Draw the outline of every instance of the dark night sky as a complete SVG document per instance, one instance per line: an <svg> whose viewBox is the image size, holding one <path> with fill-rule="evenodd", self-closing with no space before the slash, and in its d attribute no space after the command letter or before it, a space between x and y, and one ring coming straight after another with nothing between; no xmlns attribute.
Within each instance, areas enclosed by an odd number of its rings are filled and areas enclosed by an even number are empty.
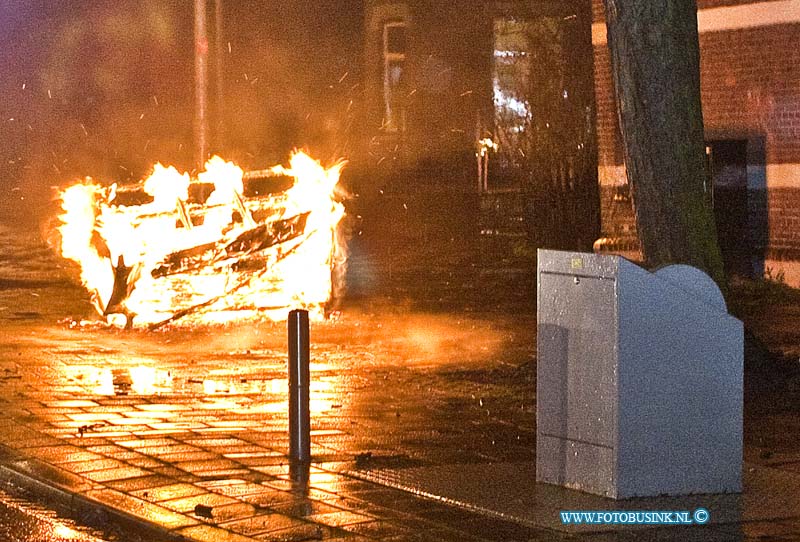
<svg viewBox="0 0 800 542"><path fill-rule="evenodd" d="M0 11L0 196L27 194L29 199L47 199L48 187L88 175L116 180L142 177L157 159L190 168L193 108L193 0L1 0ZM347 120L346 103L358 99L362 11L360 0L223 0L225 29L223 55L225 99L224 123L227 130L222 154L255 168L284 159L293 146L307 146L327 159L346 151L342 133ZM209 29L213 29L213 2L209 2ZM214 64L209 69L213 105Z"/></svg>

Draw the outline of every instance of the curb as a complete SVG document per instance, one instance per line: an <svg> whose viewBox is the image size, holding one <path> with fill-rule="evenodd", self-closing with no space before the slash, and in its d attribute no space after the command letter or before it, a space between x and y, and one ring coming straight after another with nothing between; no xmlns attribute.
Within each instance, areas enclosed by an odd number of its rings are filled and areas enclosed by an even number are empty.
<svg viewBox="0 0 800 542"><path fill-rule="evenodd" d="M152 538L172 542L186 542L192 539L172 531L156 523L148 521L129 512L72 491L56 482L34 475L19 463L38 463L38 460L21 457L0 444L0 483L11 492L24 492L26 495L39 498L45 504L52 506L89 527L107 529L109 525L120 526L124 530L143 535L145 540ZM48 463L45 468L59 470Z"/></svg>

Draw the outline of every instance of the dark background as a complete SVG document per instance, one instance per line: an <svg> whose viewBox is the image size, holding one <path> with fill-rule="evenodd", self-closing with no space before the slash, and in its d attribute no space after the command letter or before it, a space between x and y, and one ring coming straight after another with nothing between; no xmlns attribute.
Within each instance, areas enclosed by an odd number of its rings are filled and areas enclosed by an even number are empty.
<svg viewBox="0 0 800 542"><path fill-rule="evenodd" d="M6 0L0 3L0 210L6 220L40 220L51 213L53 188L86 176L111 181L135 180L145 176L156 161L191 170L193 153L194 77L194 1L166 2L157 0ZM249 169L285 162L293 147L305 148L326 162L349 153L348 128L354 125L361 89L359 83L362 10L359 0L290 1L223 0L222 70L223 108L218 112L214 35L214 2L208 2L208 25L210 36L209 93L211 149Z"/></svg>

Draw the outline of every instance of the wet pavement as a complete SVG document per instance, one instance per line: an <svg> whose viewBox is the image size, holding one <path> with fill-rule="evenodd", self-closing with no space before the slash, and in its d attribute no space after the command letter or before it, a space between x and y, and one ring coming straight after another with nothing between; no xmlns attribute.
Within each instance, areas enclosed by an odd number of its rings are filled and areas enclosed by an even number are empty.
<svg viewBox="0 0 800 542"><path fill-rule="evenodd" d="M331 321L312 325L312 464L306 469L289 466L285 325L264 323L206 329L167 329L156 332L118 331L81 321L91 313L84 293L69 280L69 269L57 269L47 250L27 237L5 236L0 264L0 437L3 470L44 483L73 502L153 525L164 535L202 541L276 540L385 541L674 540L788 540L800 538L800 457L797 403L783 387L777 397L763 391L771 408L751 408L746 418L745 490L742 496L703 496L618 502L533 483L532 465L535 458L535 322L531 272L498 262L486 266L461 260L458 252L441 251L428 259L354 251L352 273L356 293ZM693 509L700 505L712 511L709 526L649 529L577 528L560 525L559 509Z"/></svg>
<svg viewBox="0 0 800 542"><path fill-rule="evenodd" d="M79 526L69 519L60 517L52 511L36 504L0 491L0 539L9 542L112 542L111 538L104 537L102 533L98 533ZM114 542L121 539L113 538Z"/></svg>

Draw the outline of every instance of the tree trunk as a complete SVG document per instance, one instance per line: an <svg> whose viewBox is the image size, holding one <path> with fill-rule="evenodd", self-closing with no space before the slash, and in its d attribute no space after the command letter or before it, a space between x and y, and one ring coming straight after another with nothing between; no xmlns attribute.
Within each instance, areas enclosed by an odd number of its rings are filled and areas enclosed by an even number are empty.
<svg viewBox="0 0 800 542"><path fill-rule="evenodd" d="M725 290L725 279L707 183L699 68L699 46L696 0L605 0L608 36L627 174L631 187L639 236L646 265L651 267L676 263L689 264L704 270Z"/></svg>

